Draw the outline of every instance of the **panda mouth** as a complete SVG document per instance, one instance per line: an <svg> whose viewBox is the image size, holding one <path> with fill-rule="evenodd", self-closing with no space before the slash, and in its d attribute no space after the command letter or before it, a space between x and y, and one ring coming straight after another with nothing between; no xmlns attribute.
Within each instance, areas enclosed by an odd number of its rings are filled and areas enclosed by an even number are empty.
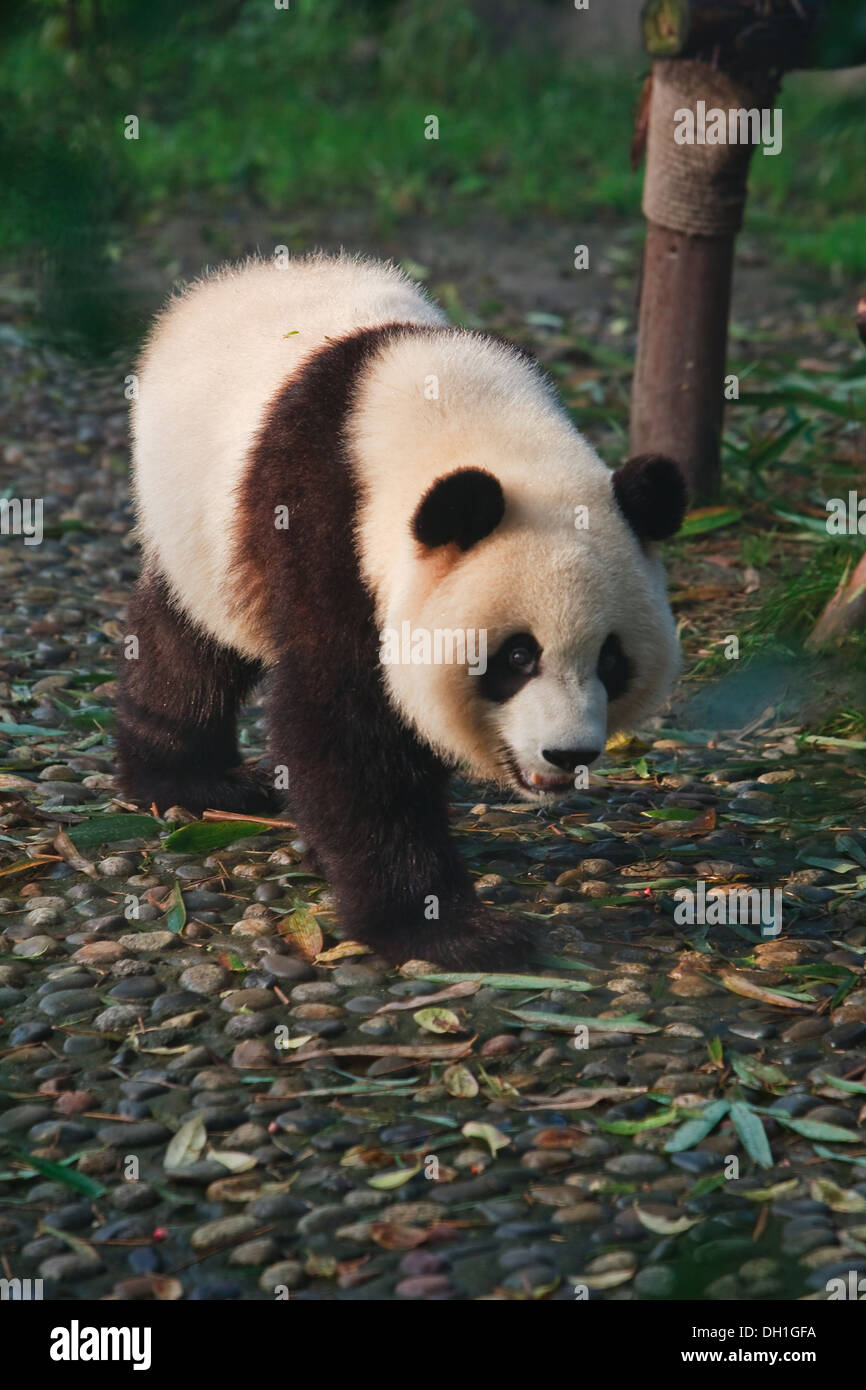
<svg viewBox="0 0 866 1390"><path fill-rule="evenodd" d="M517 778L522 788L536 795L569 789L573 789L574 779L568 775L556 774L548 776L534 772L528 772L518 769Z"/></svg>
<svg viewBox="0 0 866 1390"><path fill-rule="evenodd" d="M548 775L521 768L513 756L508 756L508 767L513 781L519 789L534 799L539 799L574 789L574 777L567 774L557 773Z"/></svg>

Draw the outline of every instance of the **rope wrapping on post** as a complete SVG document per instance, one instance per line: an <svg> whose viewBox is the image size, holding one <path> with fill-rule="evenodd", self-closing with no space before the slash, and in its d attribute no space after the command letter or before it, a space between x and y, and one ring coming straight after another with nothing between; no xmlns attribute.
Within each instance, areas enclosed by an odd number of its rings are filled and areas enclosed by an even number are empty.
<svg viewBox="0 0 866 1390"><path fill-rule="evenodd" d="M749 162L755 147L753 143L676 143L675 132L682 121L677 113L687 110L697 112L699 100L707 111L720 108L727 115L730 110L760 111L773 106L779 86L768 79L749 85L703 62L687 60L666 60L654 62L647 135L647 158L642 209L649 222L690 236L733 237L741 228L746 198Z"/></svg>

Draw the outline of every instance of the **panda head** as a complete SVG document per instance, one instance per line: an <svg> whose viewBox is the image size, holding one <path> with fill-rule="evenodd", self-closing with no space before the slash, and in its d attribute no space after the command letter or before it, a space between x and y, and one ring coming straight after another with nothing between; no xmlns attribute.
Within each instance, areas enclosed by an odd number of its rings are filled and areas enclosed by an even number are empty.
<svg viewBox="0 0 866 1390"><path fill-rule="evenodd" d="M413 508L400 580L392 588L384 620L403 647L399 657L385 665L385 678L393 699L423 739L449 760L465 764L473 775L509 786L527 800L546 801L574 787L576 770L597 762L612 731L632 727L663 703L679 668L679 651L661 569L652 544L677 532L685 510L685 487L677 465L660 455L642 455L612 473L581 438L572 433L567 455L554 467L501 469L492 457L485 466L458 467L439 475Z"/></svg>

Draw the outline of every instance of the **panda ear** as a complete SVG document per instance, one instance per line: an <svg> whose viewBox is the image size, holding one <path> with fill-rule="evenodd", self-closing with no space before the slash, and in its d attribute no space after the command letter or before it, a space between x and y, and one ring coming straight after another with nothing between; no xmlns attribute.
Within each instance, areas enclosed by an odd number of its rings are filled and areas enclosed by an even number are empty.
<svg viewBox="0 0 866 1390"><path fill-rule="evenodd" d="M641 541L659 541L674 535L680 528L686 511L687 499L686 485L679 467L672 459L660 454L644 454L632 458L613 473L613 492L620 509L628 523Z"/></svg>
<svg viewBox="0 0 866 1390"><path fill-rule="evenodd" d="M454 544L464 553L494 531L502 519L506 505L500 482L486 470L465 467L438 479L421 500L412 521L412 532L416 540L429 549Z"/></svg>

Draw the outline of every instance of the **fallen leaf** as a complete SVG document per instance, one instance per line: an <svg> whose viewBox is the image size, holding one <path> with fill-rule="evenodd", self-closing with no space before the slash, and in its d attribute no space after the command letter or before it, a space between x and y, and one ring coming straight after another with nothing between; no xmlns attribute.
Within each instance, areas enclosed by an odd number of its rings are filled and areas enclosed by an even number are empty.
<svg viewBox="0 0 866 1390"><path fill-rule="evenodd" d="M836 1212L861 1212L866 1210L866 1197L852 1189L843 1189L829 1179L823 1178L817 1178L810 1183L810 1195L813 1200L819 1202Z"/></svg>
<svg viewBox="0 0 866 1390"><path fill-rule="evenodd" d="M74 869L90 877L99 877L95 864L80 854L66 833L61 830L57 834L53 842L53 846L67 863Z"/></svg>
<svg viewBox="0 0 866 1390"><path fill-rule="evenodd" d="M165 927L170 931L176 934L181 933L186 921L186 909L179 883L175 883L164 919Z"/></svg>
<svg viewBox="0 0 866 1390"><path fill-rule="evenodd" d="M729 1114L739 1137L749 1156L763 1168L770 1168L773 1164L772 1155L764 1126L759 1115L745 1102L733 1102L730 1106Z"/></svg>
<svg viewBox="0 0 866 1390"><path fill-rule="evenodd" d="M531 1026L551 1031L562 1031L572 1033L578 1027L586 1027L589 1031L614 1032L626 1034L642 1034L660 1031L659 1026L643 1022L632 1015L609 1018L560 1015L525 1009L508 1011Z"/></svg>
<svg viewBox="0 0 866 1390"><path fill-rule="evenodd" d="M421 1009L413 1014L413 1019L418 1026L428 1031L439 1034L458 1033L464 1030L458 1015L449 1009L435 1007Z"/></svg>
<svg viewBox="0 0 866 1390"><path fill-rule="evenodd" d="M316 959L315 964L326 964L349 957L371 954L371 948L356 941L343 941L328 950L320 952Z"/></svg>
<svg viewBox="0 0 866 1390"><path fill-rule="evenodd" d="M531 1094L526 1098L535 1103L527 1108L534 1110L576 1110L590 1108L603 1101L617 1102L645 1092L647 1087L613 1087L573 1088L554 1096L545 1097Z"/></svg>
<svg viewBox="0 0 866 1390"><path fill-rule="evenodd" d="M419 1162L416 1166L380 1173L367 1180L368 1185L378 1190L392 1190L403 1186L415 1176L420 1171L422 1166Z"/></svg>
<svg viewBox="0 0 866 1390"><path fill-rule="evenodd" d="M174 1135L167 1146L163 1162L164 1169L168 1172L181 1170L192 1165L199 1159L205 1148L207 1141L207 1135L204 1120L201 1115L196 1115L181 1126Z"/></svg>
<svg viewBox="0 0 866 1390"><path fill-rule="evenodd" d="M254 1155L238 1151L223 1151L212 1148L208 1150L207 1157L219 1162L231 1172L237 1174L246 1172L257 1166L258 1162Z"/></svg>
<svg viewBox="0 0 866 1390"><path fill-rule="evenodd" d="M593 988L584 982L563 978L516 974L474 974L470 972L455 972L441 973L437 972L422 977L433 982L454 983L456 985L464 983L474 983L475 989L468 991L473 993L482 986L497 989L546 990L555 988L583 992ZM445 991L437 995L425 996L425 1000L431 1001L446 997Z"/></svg>
<svg viewBox="0 0 866 1390"><path fill-rule="evenodd" d="M768 1187L739 1192L737 1188L733 1188L735 1195L740 1195L749 1200L757 1202L773 1201L798 1188L800 1181L799 1177L777 1183Z"/></svg>
<svg viewBox="0 0 866 1390"><path fill-rule="evenodd" d="M647 1212L635 1203L633 1210L641 1224L648 1230L658 1235L675 1236L683 1233L697 1224L702 1218L691 1219L685 1216L674 1219L665 1216Z"/></svg>
<svg viewBox="0 0 866 1390"><path fill-rule="evenodd" d="M454 1044L357 1044L315 1049L316 1059L329 1056L354 1056L380 1058L402 1058L435 1061L459 1060L467 1054L471 1048L473 1039ZM314 1054L301 1051L286 1060L294 1063L307 1061Z"/></svg>
<svg viewBox="0 0 866 1390"><path fill-rule="evenodd" d="M295 948L302 957L310 962L314 960L322 953L324 942L322 931L317 919L307 908L297 908L282 921L279 928L280 935Z"/></svg>
<svg viewBox="0 0 866 1390"><path fill-rule="evenodd" d="M722 985L732 992L776 1006L814 1012L815 1004L791 998L756 984L736 972L729 971L721 974L718 979Z"/></svg>
<svg viewBox="0 0 866 1390"><path fill-rule="evenodd" d="M436 993L424 996L425 1005L432 1005L444 1000L470 996L476 993L481 987L481 981L475 979L460 981ZM417 1008L418 997L402 1000L397 1000L381 1006L375 1013L379 1014L394 1012ZM442 1010L443 1015L449 1011Z"/></svg>
<svg viewBox="0 0 866 1390"><path fill-rule="evenodd" d="M370 1237L382 1248L386 1250L409 1250L415 1248L429 1240L429 1231L393 1223L375 1222L370 1225L369 1232Z"/></svg>
<svg viewBox="0 0 866 1390"><path fill-rule="evenodd" d="M477 1121L469 1121L462 1126L461 1133L467 1138L479 1138L488 1145L491 1155L495 1157L499 1150L510 1145L511 1140L493 1125Z"/></svg>
<svg viewBox="0 0 866 1390"><path fill-rule="evenodd" d="M48 863L57 862L60 856L46 855L33 856L34 857L19 861L0 869L0 877L5 876L12 876L32 868L36 868Z"/></svg>
<svg viewBox="0 0 866 1390"><path fill-rule="evenodd" d="M188 851L192 853L208 853L223 848L239 839L253 836L263 833L265 827L258 823L239 820L230 822L208 821L190 822L170 833L163 843L163 848L172 851Z"/></svg>
<svg viewBox="0 0 866 1390"><path fill-rule="evenodd" d="M470 1070L460 1063L448 1066L442 1074L441 1080L449 1094L454 1097L473 1098L479 1093L478 1083Z"/></svg>

